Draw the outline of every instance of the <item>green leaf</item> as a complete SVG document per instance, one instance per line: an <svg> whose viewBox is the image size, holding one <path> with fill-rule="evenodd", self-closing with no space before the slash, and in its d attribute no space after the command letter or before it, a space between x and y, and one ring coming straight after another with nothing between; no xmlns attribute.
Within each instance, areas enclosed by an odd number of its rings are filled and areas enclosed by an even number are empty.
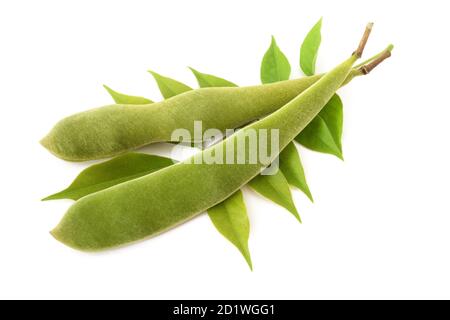
<svg viewBox="0 0 450 320"><path fill-rule="evenodd" d="M98 164L94 165L82 171L69 187L62 191L47 197L42 200L70 199L77 200L89 194L94 193L121 183L138 178L174 164L174 161L168 158L140 153L129 153Z"/></svg>
<svg viewBox="0 0 450 320"><path fill-rule="evenodd" d="M142 105L149 104L153 103L153 101L143 97L138 96L134 96L123 94L113 90L109 87L105 85L102 86L108 91L108 92L117 104L121 104Z"/></svg>
<svg viewBox="0 0 450 320"><path fill-rule="evenodd" d="M248 243L250 228L249 221L242 192L239 190L234 194L223 202L217 205L212 208L208 209L208 214L212 222L219 232L232 243L234 244L241 253L247 262L251 270L253 269Z"/></svg>
<svg viewBox="0 0 450 320"><path fill-rule="evenodd" d="M292 197L288 181L279 169L276 174L272 175L259 175L249 182L248 185L258 193L285 208L295 216L301 224L301 220L294 203Z"/></svg>
<svg viewBox="0 0 450 320"><path fill-rule="evenodd" d="M315 74L315 68L318 52L321 42L321 37L322 17L313 27L309 32L305 38L301 46L300 55L300 64L301 68L305 75L310 76Z"/></svg>
<svg viewBox="0 0 450 320"><path fill-rule="evenodd" d="M294 142L290 142L287 146L280 154L279 161L280 159L280 169L285 176L289 184L296 187L305 193L309 199L313 202L313 198L308 185L306 179L303 167L300 158L300 156Z"/></svg>
<svg viewBox="0 0 450 320"><path fill-rule="evenodd" d="M313 121L294 139L304 146L312 150L334 155L343 160L341 139L343 123L343 105L339 95L334 95L332 98Z"/></svg>
<svg viewBox="0 0 450 320"><path fill-rule="evenodd" d="M202 73L198 71L191 67L188 68L193 72L193 73L196 78L198 83L201 88L212 87L237 87L237 85L227 80L210 74Z"/></svg>
<svg viewBox="0 0 450 320"><path fill-rule="evenodd" d="M161 75L157 73L150 70L149 71L152 75L157 83L158 86L163 97L166 99L188 91L193 90L192 88L178 81Z"/></svg>
<svg viewBox="0 0 450 320"><path fill-rule="evenodd" d="M289 79L291 68L288 60L284 54L281 51L277 45L274 37L272 36L271 44L264 56L261 65L261 71L260 75L262 83L266 84Z"/></svg>

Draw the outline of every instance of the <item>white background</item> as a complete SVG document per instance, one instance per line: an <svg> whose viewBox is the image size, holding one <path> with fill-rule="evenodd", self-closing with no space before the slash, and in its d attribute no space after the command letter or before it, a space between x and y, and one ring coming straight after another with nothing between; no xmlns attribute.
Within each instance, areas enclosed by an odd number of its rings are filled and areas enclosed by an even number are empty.
<svg viewBox="0 0 450 320"><path fill-rule="evenodd" d="M150 299L279 298L450 298L450 239L448 122L450 114L448 73L449 69L447 1L167 1L15 1L0 2L0 109L1 115L0 298L146 298ZM64 188L87 164L67 163L52 156L37 143L57 120L76 112L112 102L101 86L103 82L120 91L161 100L155 84L146 70L151 69L195 86L195 81L186 66L221 76L242 85L258 84L260 62L273 34L293 65L293 78L301 75L298 66L299 45L308 30L322 16L324 17L322 45L318 60L318 71L325 71L346 57L355 47L367 21L375 21L375 26L365 55L373 54L392 42L396 47L392 58L369 76L356 81L341 91L345 109L344 150L345 161L300 148L309 183L316 201L313 205L298 191L294 195L304 223L300 226L289 213L246 189L245 195L251 222L250 244L255 270L250 272L239 252L217 233L205 214L157 238L122 249L99 254L87 254L74 251L55 241L48 233L57 223L70 205L71 201L39 202L40 198ZM169 150L165 145L146 149L161 154Z"/></svg>

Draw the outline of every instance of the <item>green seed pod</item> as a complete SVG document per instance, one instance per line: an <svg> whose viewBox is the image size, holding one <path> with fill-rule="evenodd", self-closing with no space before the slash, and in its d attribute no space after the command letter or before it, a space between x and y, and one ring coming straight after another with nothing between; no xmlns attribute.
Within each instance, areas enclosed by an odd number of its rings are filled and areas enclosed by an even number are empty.
<svg viewBox="0 0 450 320"><path fill-rule="evenodd" d="M194 133L194 121L202 121L203 132L211 127L221 130L236 128L273 112L281 107L318 80L321 76L314 76L271 84L247 87L204 88L193 90L163 101L147 105L111 105L90 110L70 116L60 121L40 143L59 158L71 161L81 161L105 158L138 148L151 143L171 141L172 132L178 128L184 128L190 131L192 137Z"/></svg>
<svg viewBox="0 0 450 320"><path fill-rule="evenodd" d="M255 163L233 164L198 164L202 158L215 154L222 154L226 157L230 145L237 146L239 140L246 137L249 132L254 131L278 129L280 151L296 137L320 111L346 79L359 55L354 54L323 77L313 85L276 112L246 127L227 139L185 161L140 178L120 184L85 197L72 205L60 223L51 233L55 238L69 246L79 250L94 251L123 245L159 234L191 218L226 199L258 174L267 164L259 160ZM260 108L274 104L278 99L272 96L280 94L289 100L285 93L285 89L268 94L263 87L252 87L251 101L260 101ZM201 112L207 114L208 124L215 126L225 123L229 126L229 119L217 120L217 115L210 113L205 104L201 106ZM147 130L142 122L142 127L127 128L128 135L134 133L137 141L146 135L136 129ZM240 106L236 109L232 104L226 106L242 113L248 112L242 109L245 102L242 96L234 102ZM178 126L184 125L183 118L174 113L171 119ZM204 90L199 90L194 92L196 102L208 93ZM183 94L184 103L190 101L192 94ZM216 96L217 100L231 91L221 90L221 94ZM136 122L141 119L135 112L133 118ZM269 163L273 161L278 154L272 154ZM231 153L235 163L238 155ZM188 113L183 112L183 117L191 117ZM245 150L246 154L256 150ZM123 115L127 112L122 106ZM264 99L271 100L269 105ZM211 96L206 100L210 102Z"/></svg>

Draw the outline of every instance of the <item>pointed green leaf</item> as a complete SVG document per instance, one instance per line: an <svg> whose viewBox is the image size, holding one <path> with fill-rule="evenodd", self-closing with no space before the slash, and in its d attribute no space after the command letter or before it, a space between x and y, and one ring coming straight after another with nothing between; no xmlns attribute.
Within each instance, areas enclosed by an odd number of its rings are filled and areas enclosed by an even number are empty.
<svg viewBox="0 0 450 320"><path fill-rule="evenodd" d="M163 97L166 99L188 91L192 90L192 88L178 81L161 75L157 73L150 70L149 71L152 75L157 83L158 86Z"/></svg>
<svg viewBox="0 0 450 320"><path fill-rule="evenodd" d="M277 45L274 37L272 36L271 44L264 56L261 65L261 73L260 73L262 84L270 83L289 79L291 68L288 60L282 52Z"/></svg>
<svg viewBox="0 0 450 320"><path fill-rule="evenodd" d="M202 73L198 71L191 67L188 68L193 72L193 73L196 78L198 83L201 88L212 87L237 87L237 85L227 80L210 74Z"/></svg>
<svg viewBox="0 0 450 320"><path fill-rule="evenodd" d="M294 139L304 146L312 150L334 155L343 160L341 139L343 123L343 105L339 95L334 95L332 98L313 121Z"/></svg>
<svg viewBox="0 0 450 320"><path fill-rule="evenodd" d="M249 182L249 186L258 193L285 208L290 212L301 222L301 220L292 198L291 192L289 186L289 184L282 172L279 169L276 174L272 175L259 175Z"/></svg>
<svg viewBox="0 0 450 320"><path fill-rule="evenodd" d="M280 159L280 169L283 173L287 180L289 184L296 187L305 193L309 199L313 202L313 198L308 185L306 179L303 167L300 158L300 156L294 142L291 142L280 154L279 161Z"/></svg>
<svg viewBox="0 0 450 320"><path fill-rule="evenodd" d="M43 200L70 199L77 200L87 195L113 186L151 173L174 164L173 160L168 158L152 155L140 153L128 153L117 157L102 163L91 166L81 172L78 176L68 188L62 191L45 198Z"/></svg>
<svg viewBox="0 0 450 320"><path fill-rule="evenodd" d="M315 68L318 52L321 42L321 35L322 17L313 27L309 32L303 42L301 46L300 55L300 64L301 68L305 75L310 76L315 74Z"/></svg>
<svg viewBox="0 0 450 320"><path fill-rule="evenodd" d="M214 225L221 234L237 247L247 262L251 270L253 269L248 243L250 228L249 221L242 192L239 190L225 201L217 205L212 208L208 209L208 214Z"/></svg>
<svg viewBox="0 0 450 320"><path fill-rule="evenodd" d="M108 92L117 104L121 104L142 105L149 104L153 103L153 101L143 97L138 96L134 96L123 94L113 90L109 87L105 85L102 86L108 91Z"/></svg>

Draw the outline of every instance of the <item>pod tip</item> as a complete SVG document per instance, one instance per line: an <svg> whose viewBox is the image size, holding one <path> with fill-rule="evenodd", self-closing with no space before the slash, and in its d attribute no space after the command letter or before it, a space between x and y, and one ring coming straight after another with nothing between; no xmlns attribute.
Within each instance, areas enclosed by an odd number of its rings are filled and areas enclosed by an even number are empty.
<svg viewBox="0 0 450 320"><path fill-rule="evenodd" d="M50 144L48 135L46 136L39 141L40 144L45 148L49 150L50 148Z"/></svg>
<svg viewBox="0 0 450 320"><path fill-rule="evenodd" d="M52 230L49 233L54 239L60 242L62 242L59 238L59 236L58 236L56 228Z"/></svg>
<svg viewBox="0 0 450 320"><path fill-rule="evenodd" d="M68 247L76 250L83 251L83 250L79 248L69 241L66 241L66 239L64 239L64 237L61 233L58 226L57 225L54 229L49 232L52 237L57 241L63 244Z"/></svg>

